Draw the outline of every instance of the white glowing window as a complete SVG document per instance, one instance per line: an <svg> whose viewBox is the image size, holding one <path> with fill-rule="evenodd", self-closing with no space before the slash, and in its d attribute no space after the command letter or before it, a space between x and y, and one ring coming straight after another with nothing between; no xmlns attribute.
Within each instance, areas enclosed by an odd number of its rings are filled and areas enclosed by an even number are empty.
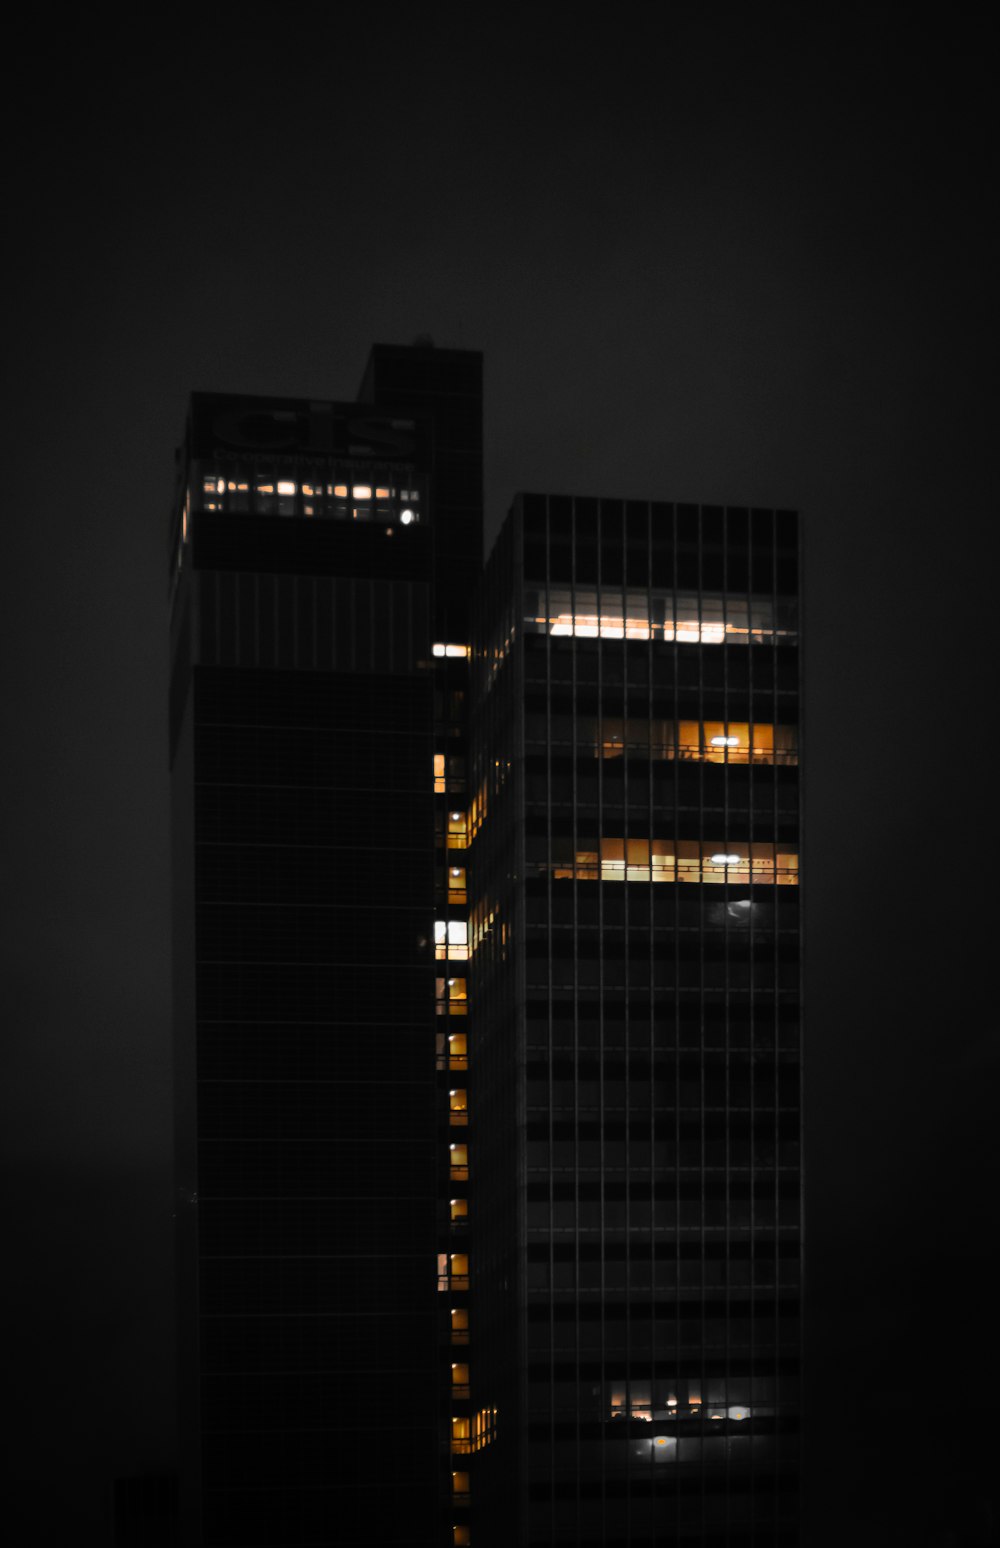
<svg viewBox="0 0 1000 1548"><path fill-rule="evenodd" d="M409 525L416 521L416 514L411 508L406 508L401 511L400 518L401 524L405 525Z"/></svg>
<svg viewBox="0 0 1000 1548"><path fill-rule="evenodd" d="M279 481L277 485L277 491L279 495L286 496L294 496L296 492L296 485L294 481Z"/></svg>
<svg viewBox="0 0 1000 1548"><path fill-rule="evenodd" d="M363 485L355 485L352 491L354 499L365 500L371 499L371 486Z"/></svg>

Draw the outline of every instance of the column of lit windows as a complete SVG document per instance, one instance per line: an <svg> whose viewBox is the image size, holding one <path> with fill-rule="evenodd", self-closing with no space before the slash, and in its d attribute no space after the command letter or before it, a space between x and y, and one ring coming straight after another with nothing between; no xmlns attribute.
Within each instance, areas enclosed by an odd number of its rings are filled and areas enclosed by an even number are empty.
<svg viewBox="0 0 1000 1548"><path fill-rule="evenodd" d="M453 1548L472 1543L466 1512L471 1498L469 1457L483 1445L484 1416L471 1413L470 1368L469 1258L466 1237L470 1216L470 1163L468 1093L468 890L466 854L470 836L466 787L465 704L468 646L452 644L434 645L438 687L437 747L433 762L437 841L435 944L436 1058L441 1083L442 1127L447 1136L447 1251L438 1254L438 1290L449 1297L445 1354L450 1399L449 1437Z"/></svg>

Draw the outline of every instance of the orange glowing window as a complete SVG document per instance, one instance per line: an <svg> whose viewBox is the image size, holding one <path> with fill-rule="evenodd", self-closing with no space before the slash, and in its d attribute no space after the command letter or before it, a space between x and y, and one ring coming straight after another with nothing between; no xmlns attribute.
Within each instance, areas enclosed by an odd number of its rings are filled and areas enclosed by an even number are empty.
<svg viewBox="0 0 1000 1548"><path fill-rule="evenodd" d="M466 1307L454 1307L451 1311L451 1340L453 1344L467 1344L469 1336L469 1313Z"/></svg>

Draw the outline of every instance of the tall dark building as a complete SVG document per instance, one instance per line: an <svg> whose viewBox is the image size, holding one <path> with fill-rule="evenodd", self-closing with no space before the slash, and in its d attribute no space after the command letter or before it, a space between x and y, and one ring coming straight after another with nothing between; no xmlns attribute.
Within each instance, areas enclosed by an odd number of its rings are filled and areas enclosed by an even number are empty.
<svg viewBox="0 0 1000 1548"><path fill-rule="evenodd" d="M477 1387L497 1411L496 1437L477 1469L472 1506L476 1548L515 1544L792 1544L798 1542L800 1209L797 521L793 513L531 496L518 499L488 563L473 640L471 997L476 1015L470 1065L476 1188L473 1289Z"/></svg>
<svg viewBox="0 0 1000 1548"><path fill-rule="evenodd" d="M170 535L183 1542L231 1548L328 1544L794 1544L798 1451L799 1119L797 522L793 514L528 496L518 499L482 576L481 358L424 345L374 349L355 404L194 396Z"/></svg>
<svg viewBox="0 0 1000 1548"><path fill-rule="evenodd" d="M440 630L467 630L468 599L481 565L481 359L472 353L376 347L357 404L196 395L192 400L171 533L171 748L174 815L176 1080L181 1342L182 1541L209 1545L350 1543L436 1544L451 1509L451 1342L435 1264L456 1254L449 1214L449 1087L435 1057L435 930L458 939L467 913L464 885L465 811L445 806L464 781L465 696L448 675L458 660Z"/></svg>

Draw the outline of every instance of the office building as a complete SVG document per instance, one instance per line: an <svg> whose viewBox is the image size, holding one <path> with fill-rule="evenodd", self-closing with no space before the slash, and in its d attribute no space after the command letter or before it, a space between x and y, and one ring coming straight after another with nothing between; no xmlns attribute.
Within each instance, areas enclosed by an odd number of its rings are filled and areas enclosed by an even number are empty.
<svg viewBox="0 0 1000 1548"><path fill-rule="evenodd" d="M472 1506L475 1548L511 1544L790 1544L797 1543L800 1217L797 524L793 513L529 496L518 499L488 562L473 639L470 974L475 1033L470 1049L474 1195L472 1309L477 1351L475 1388L496 1411L496 1437L475 1471Z"/></svg>
<svg viewBox="0 0 1000 1548"><path fill-rule="evenodd" d="M214 1545L651 1543L790 1544L796 1541L799 1219L797 524L792 514L531 496L519 497L482 573L481 358L424 344L374 348L356 403L193 397L170 534L182 1540Z"/></svg>
<svg viewBox="0 0 1000 1548"><path fill-rule="evenodd" d="M467 605L481 562L481 359L471 353L375 348L356 404L196 395L192 400L171 529L171 748L174 819L175 979L182 1541L213 1544L435 1543L451 1505L451 1340L435 1271L438 1252L463 1266L449 1218L449 1087L435 1063L435 922L457 939L467 908L446 856L464 856L464 809L445 804L462 783L465 704L449 680L451 635L467 639Z"/></svg>

